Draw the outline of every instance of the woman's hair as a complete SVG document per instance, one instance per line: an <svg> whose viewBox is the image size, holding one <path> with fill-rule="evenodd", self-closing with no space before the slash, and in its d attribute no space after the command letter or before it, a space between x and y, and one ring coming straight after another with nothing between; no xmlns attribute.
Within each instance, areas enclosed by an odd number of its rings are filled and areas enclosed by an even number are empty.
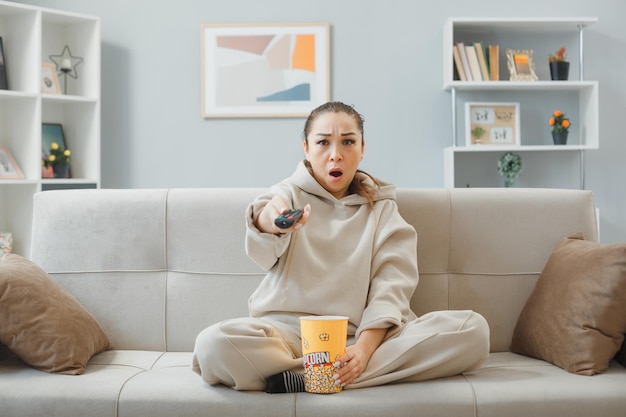
<svg viewBox="0 0 626 417"><path fill-rule="evenodd" d="M364 119L362 115L355 110L353 106L348 105L338 101L334 102L328 102L319 106L311 111L304 125L303 134L306 141L309 134L313 123L319 116L328 113L344 113L353 118L355 121L360 132L363 138L364 132L363 128L364 124Z"/></svg>
<svg viewBox="0 0 626 417"><path fill-rule="evenodd" d="M328 102L319 106L311 111L304 125L303 133L304 139L308 144L308 138L313 122L321 115L328 113L344 113L353 118L356 123L364 144L364 119L362 115L356 111L354 107L341 102L336 101L334 102ZM364 171L358 170L361 173L369 177L375 185L360 181L355 174L348 190L349 193L356 194L366 198L372 208L374 204L374 199L377 195L377 191L380 184L376 178ZM307 160L306 166L312 174L312 168Z"/></svg>

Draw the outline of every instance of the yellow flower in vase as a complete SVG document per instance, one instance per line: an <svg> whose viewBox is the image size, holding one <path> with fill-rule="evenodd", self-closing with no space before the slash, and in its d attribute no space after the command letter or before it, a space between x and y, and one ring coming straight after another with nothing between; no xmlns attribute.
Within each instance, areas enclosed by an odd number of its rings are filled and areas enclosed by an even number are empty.
<svg viewBox="0 0 626 417"><path fill-rule="evenodd" d="M43 161L43 163L46 168L51 167L53 168L55 178L69 178L69 168L71 156L71 152L69 149L65 149L61 150L59 144L56 142L52 142L50 146L50 151L46 158Z"/></svg>

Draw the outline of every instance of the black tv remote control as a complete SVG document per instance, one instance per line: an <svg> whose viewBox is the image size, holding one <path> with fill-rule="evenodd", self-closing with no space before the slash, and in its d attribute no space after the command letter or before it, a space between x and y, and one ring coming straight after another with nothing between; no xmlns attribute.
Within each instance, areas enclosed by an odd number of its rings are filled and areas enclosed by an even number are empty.
<svg viewBox="0 0 626 417"><path fill-rule="evenodd" d="M289 228L302 217L303 213L302 209L294 209L282 214L276 218L274 222L276 226L282 229L287 229Z"/></svg>

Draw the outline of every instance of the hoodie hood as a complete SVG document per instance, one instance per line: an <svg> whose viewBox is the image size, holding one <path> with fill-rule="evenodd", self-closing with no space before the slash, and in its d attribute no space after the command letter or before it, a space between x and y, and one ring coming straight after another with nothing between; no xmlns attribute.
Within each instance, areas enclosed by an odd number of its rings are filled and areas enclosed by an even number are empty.
<svg viewBox="0 0 626 417"><path fill-rule="evenodd" d="M338 200L331 193L321 186L309 171L306 165L306 161L302 160L298 165L295 171L289 179L289 181L306 192L321 198L345 205L358 205L369 204L368 199L357 194L350 194ZM356 179L377 189L377 193L373 196L374 202L387 199L396 200L396 186L379 180L377 181L381 184L377 186L370 176L362 171L357 171L356 175Z"/></svg>

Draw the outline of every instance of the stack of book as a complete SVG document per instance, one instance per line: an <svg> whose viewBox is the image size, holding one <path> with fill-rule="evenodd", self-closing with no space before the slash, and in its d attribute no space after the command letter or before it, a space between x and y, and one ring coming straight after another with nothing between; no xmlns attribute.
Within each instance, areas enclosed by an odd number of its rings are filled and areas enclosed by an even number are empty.
<svg viewBox="0 0 626 417"><path fill-rule="evenodd" d="M471 43L458 42L453 45L453 54L455 69L459 80L464 81L499 81L499 45L486 45L481 41Z"/></svg>

